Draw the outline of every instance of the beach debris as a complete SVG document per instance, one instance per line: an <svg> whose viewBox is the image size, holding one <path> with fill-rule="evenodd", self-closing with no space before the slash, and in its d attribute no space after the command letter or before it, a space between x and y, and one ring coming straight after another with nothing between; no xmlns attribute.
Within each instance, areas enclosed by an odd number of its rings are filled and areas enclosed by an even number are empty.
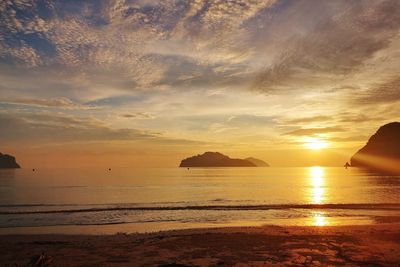
<svg viewBox="0 0 400 267"><path fill-rule="evenodd" d="M29 267L46 267L50 266L50 265L53 260L53 258L52 257L47 255L43 252L42 251L41 255L36 256L32 257L30 261L27 265Z"/></svg>

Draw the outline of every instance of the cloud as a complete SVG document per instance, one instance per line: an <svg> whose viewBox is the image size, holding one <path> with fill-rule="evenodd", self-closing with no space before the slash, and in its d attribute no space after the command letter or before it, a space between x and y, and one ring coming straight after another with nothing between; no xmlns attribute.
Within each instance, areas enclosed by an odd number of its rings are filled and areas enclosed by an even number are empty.
<svg viewBox="0 0 400 267"><path fill-rule="evenodd" d="M131 119L131 118L140 119L151 119L155 118L154 115L151 114L146 112L134 112L136 113L132 113L122 114L120 115L121 117Z"/></svg>
<svg viewBox="0 0 400 267"><path fill-rule="evenodd" d="M159 132L144 129L128 128L116 129L110 127L101 121L97 119L89 117L76 117L58 114L45 113L39 114L20 113L7 114L0 111L0 127L3 131L0 131L0 144L4 145L17 142L31 142L38 146L42 146L52 144L66 144L79 142L83 144L87 144L91 142L130 141L138 141L151 144L164 145L206 145L211 143L191 139L179 138L165 135Z"/></svg>
<svg viewBox="0 0 400 267"><path fill-rule="evenodd" d="M8 115L4 113L0 115L0 126L2 130L0 136L3 142L19 140L54 141L58 142L63 141L84 141L117 140L136 140L154 138L160 138L160 134L156 132L134 129L111 129L103 123L98 120L89 118L76 118L69 116L42 114L20 114Z"/></svg>
<svg viewBox="0 0 400 267"><path fill-rule="evenodd" d="M96 2L78 1L31 2L27 1L2 1L1 6L0 61L23 72L35 69L59 73L45 78L59 84L58 75L64 76L64 86L74 94L78 87L88 95L106 91L114 95L123 90L185 90L189 88L202 89L206 87L238 87L266 92L277 92L297 89L305 87L317 89L322 85L343 79L352 73L357 72L365 61L372 58L375 53L388 47L400 24L397 14L400 5L398 1L293 1L289 0L213 1L100 1Z"/></svg>
<svg viewBox="0 0 400 267"><path fill-rule="evenodd" d="M400 19L396 12L400 6L399 1L360 1L356 2L348 1L282 1L273 8L260 12L249 24L254 26L251 39L260 44L259 53L264 50L266 55L270 55L270 59L258 76L254 83L255 88L262 91L270 91L286 89L303 89L302 84L309 88L317 88L330 83L337 83L358 72L365 61L372 58L375 53L388 47L392 39L397 36ZM263 26L257 25L257 21L264 21ZM275 34L281 31L285 34ZM311 20L309 14L313 14Z"/></svg>
<svg viewBox="0 0 400 267"><path fill-rule="evenodd" d="M330 116L319 115L317 116L307 117L292 119L288 119L290 120L285 121L285 123L292 124L300 124L307 123L320 122L324 122L332 120L332 117Z"/></svg>
<svg viewBox="0 0 400 267"><path fill-rule="evenodd" d="M229 117L225 124L233 126L237 126L240 127L245 126L249 126L253 127L255 126L260 127L258 126L265 127L270 126L274 121L275 117L273 116L252 115L250 114L238 114L240 115L236 115Z"/></svg>
<svg viewBox="0 0 400 267"><path fill-rule="evenodd" d="M21 105L41 107L56 108L66 109L73 110L86 110L97 109L98 107L77 103L67 98L64 98L60 97L62 98L38 99L1 99L0 97L0 104L4 104Z"/></svg>
<svg viewBox="0 0 400 267"><path fill-rule="evenodd" d="M334 142L342 143L343 142L366 142L369 138L368 136L362 135L353 135L355 136L339 137L331 137L330 136L329 141Z"/></svg>
<svg viewBox="0 0 400 267"><path fill-rule="evenodd" d="M346 130L340 127L326 127L324 128L303 128L284 133L284 135L301 136L305 136L321 134L332 133L339 132L343 132Z"/></svg>
<svg viewBox="0 0 400 267"><path fill-rule="evenodd" d="M353 113L342 113L337 116L338 122L345 123L357 123L366 122L370 123L372 121L376 122L383 121L385 120L385 116L383 114L379 115L374 114L372 115Z"/></svg>
<svg viewBox="0 0 400 267"><path fill-rule="evenodd" d="M391 103L400 101L400 76L389 80L389 81L379 84L377 84L370 89L360 93L356 97L354 102L359 103L357 104L373 105L385 103Z"/></svg>
<svg viewBox="0 0 400 267"><path fill-rule="evenodd" d="M305 0L227 0L163 1L141 0L130 1L110 0L88 1L0 1L0 92L2 137L38 140L149 140L168 143L190 136L205 140L226 140L258 134L262 136L268 133L281 141L296 136L343 132L346 125L359 122L355 127L359 130L373 120L377 123L398 116L395 107L399 99L399 55L400 2L395 0L335 1ZM282 124L292 124L285 136L279 136ZM371 109L371 104L377 104L377 109ZM337 124L343 127L326 127ZM30 115L19 111L31 111ZM101 123L107 119L110 124Z"/></svg>

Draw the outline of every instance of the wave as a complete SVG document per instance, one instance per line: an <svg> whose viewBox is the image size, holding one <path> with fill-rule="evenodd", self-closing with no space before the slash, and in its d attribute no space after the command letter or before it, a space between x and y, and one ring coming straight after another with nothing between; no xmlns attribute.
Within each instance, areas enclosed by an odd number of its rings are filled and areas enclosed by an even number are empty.
<svg viewBox="0 0 400 267"><path fill-rule="evenodd" d="M365 203L359 203L357 204L291 204L269 205L202 205L180 206L124 206L102 207L74 209L35 210L23 211L0 211L0 215L19 214L38 214L61 213L78 213L101 212L124 211L167 211L204 210L215 211L222 210L226 211L267 210L287 210L291 209L328 210L336 209L349 210L389 210L400 211L400 203L381 203L377 204ZM73 205L45 205L48 206L75 206ZM36 205L28 205L32 207ZM40 204L35 206L41 206Z"/></svg>

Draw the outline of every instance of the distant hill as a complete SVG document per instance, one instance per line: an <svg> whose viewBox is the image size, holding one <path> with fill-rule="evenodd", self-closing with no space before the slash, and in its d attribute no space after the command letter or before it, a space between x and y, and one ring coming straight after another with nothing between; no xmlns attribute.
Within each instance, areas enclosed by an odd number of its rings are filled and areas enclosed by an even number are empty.
<svg viewBox="0 0 400 267"><path fill-rule="evenodd" d="M260 160L251 158L255 161L253 162L247 159L234 159L222 154L218 152L206 152L203 154L187 158L182 160L179 167L257 167L261 164L267 164Z"/></svg>
<svg viewBox="0 0 400 267"><path fill-rule="evenodd" d="M256 158L251 157L244 159L251 162L258 167L269 167L269 164L265 162L262 160Z"/></svg>
<svg viewBox="0 0 400 267"><path fill-rule="evenodd" d="M16 168L20 168L20 165L16 162L15 157L14 157L10 155L0 153L0 169Z"/></svg>
<svg viewBox="0 0 400 267"><path fill-rule="evenodd" d="M380 127L375 134L371 136L366 145L353 155L350 162L351 166L365 168L375 170L391 172L400 172L400 122L393 122Z"/></svg>

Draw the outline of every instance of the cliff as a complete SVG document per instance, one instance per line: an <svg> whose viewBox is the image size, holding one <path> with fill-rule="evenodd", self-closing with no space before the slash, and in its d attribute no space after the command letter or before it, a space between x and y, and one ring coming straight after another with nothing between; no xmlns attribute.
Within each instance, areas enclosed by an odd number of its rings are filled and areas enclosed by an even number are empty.
<svg viewBox="0 0 400 267"><path fill-rule="evenodd" d="M10 155L0 153L0 169L13 168L20 168L20 165L16 162L15 157L14 157Z"/></svg>
<svg viewBox="0 0 400 267"><path fill-rule="evenodd" d="M242 159L234 159L222 154L218 152L205 152L204 154L191 157L182 160L179 167L257 167L257 165L248 160Z"/></svg>
<svg viewBox="0 0 400 267"><path fill-rule="evenodd" d="M375 134L371 136L366 145L357 152L351 159L351 166L365 168L375 170L391 172L400 172L400 122L393 122L380 127Z"/></svg>

